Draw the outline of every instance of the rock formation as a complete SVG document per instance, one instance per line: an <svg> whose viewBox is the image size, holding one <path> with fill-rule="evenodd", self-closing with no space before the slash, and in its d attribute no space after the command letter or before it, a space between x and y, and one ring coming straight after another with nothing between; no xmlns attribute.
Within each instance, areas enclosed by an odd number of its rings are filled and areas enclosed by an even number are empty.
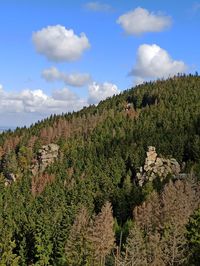
<svg viewBox="0 0 200 266"><path fill-rule="evenodd" d="M140 171L136 175L138 183L142 187L144 183L148 181L152 181L157 177L158 177L162 180L168 176L169 175L176 177L180 172L180 166L178 162L174 158L168 159L162 158L157 155L155 147L149 145L148 149L144 167L140 167Z"/></svg>
<svg viewBox="0 0 200 266"><path fill-rule="evenodd" d="M54 162L58 157L59 150L59 146L56 144L51 143L51 144L41 146L43 147L38 151L36 161L33 165L31 170L33 175L35 175L39 172L43 172L46 168L48 166Z"/></svg>

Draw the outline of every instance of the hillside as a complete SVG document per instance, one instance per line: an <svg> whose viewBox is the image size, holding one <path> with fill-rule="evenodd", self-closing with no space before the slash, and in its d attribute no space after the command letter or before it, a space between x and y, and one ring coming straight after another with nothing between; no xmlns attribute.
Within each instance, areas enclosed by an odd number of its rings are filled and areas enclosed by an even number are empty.
<svg viewBox="0 0 200 266"><path fill-rule="evenodd" d="M99 105L85 108L78 112L60 115L54 115L28 128L20 128L0 134L0 265L166 265L200 265L200 259L200 221L200 188L199 184L200 176L200 76L177 76L177 77L145 83L99 103ZM149 178L157 162L166 165L162 175L155 173L154 178ZM149 150L157 153L153 164L146 154L149 146L154 147ZM146 176L141 186L138 177L138 172ZM144 167L150 161L151 170ZM172 164L176 164L177 169L172 170Z"/></svg>

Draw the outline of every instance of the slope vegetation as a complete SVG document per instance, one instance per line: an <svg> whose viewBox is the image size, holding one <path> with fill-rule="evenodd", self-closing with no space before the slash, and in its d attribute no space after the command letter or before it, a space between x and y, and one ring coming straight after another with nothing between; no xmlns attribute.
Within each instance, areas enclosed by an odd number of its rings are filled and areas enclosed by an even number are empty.
<svg viewBox="0 0 200 266"><path fill-rule="evenodd" d="M192 241L194 234L192 230L199 230L200 225L194 228L194 220L199 218L197 211L189 224L190 218L199 206L200 150L200 77L189 75L145 83L99 103L99 106L91 106L75 113L52 116L27 128L20 128L0 134L0 265L7 265L179 265L200 263L195 253L200 249L197 238L194 246ZM155 147L159 157L177 159L185 179L180 180L169 174L165 179L158 177L147 182L142 186L138 185L137 174L145 163L146 153L149 146ZM38 154L50 144L56 144L59 150L55 160L33 174L32 170L39 160ZM186 227L190 231L186 238ZM156 252L158 244L161 249ZM187 253L189 244L191 252ZM136 264L129 264L134 260ZM178 239L176 244L172 241Z"/></svg>

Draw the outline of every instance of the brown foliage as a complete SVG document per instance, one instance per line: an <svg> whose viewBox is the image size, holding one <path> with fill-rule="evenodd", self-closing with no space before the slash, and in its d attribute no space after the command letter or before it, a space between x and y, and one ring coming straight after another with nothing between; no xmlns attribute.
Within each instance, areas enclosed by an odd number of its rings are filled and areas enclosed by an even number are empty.
<svg viewBox="0 0 200 266"><path fill-rule="evenodd" d="M19 144L20 140L21 139L17 136L13 137L10 137L6 138L5 143L4 141L3 148L4 152L8 152L15 149L18 144Z"/></svg>
<svg viewBox="0 0 200 266"><path fill-rule="evenodd" d="M200 201L200 196L196 187L194 186L192 181L184 181L178 180L175 182L170 181L164 188L163 192L160 194L153 192L149 197L142 205L135 208L134 211L134 215L136 226L143 232L144 236L146 255L146 260L149 265L182 265L186 259L187 255L186 253L187 249L185 234L187 228L185 228L190 216L198 206ZM136 236L130 235L127 245L127 252L130 248L130 242L134 243ZM137 259L141 260L143 259L139 254Z"/></svg>
<svg viewBox="0 0 200 266"><path fill-rule="evenodd" d="M115 237L113 229L114 221L112 213L112 209L111 205L108 201L102 208L100 213L91 219L89 217L87 209L84 207L82 207L77 215L76 215L74 223L71 228L68 239L65 245L65 249L67 261L68 265L76 266L83 265L104 266L106 256L110 254L111 250L114 246Z"/></svg>
<svg viewBox="0 0 200 266"><path fill-rule="evenodd" d="M0 160L4 154L4 151L2 147L0 145Z"/></svg>
<svg viewBox="0 0 200 266"><path fill-rule="evenodd" d="M33 149L35 143L37 139L37 137L33 135L34 136L31 136L28 142L27 146L32 149Z"/></svg>
<svg viewBox="0 0 200 266"><path fill-rule="evenodd" d="M65 251L68 264L74 266L84 265L85 261L83 260L87 260L87 258L89 254L89 250L87 238L88 230L89 219L89 215L87 209L83 206L78 213L75 218L74 224L73 224L69 234L69 236L65 245Z"/></svg>
<svg viewBox="0 0 200 266"><path fill-rule="evenodd" d="M142 231L139 227L135 225L131 230L129 236L127 240L126 250L124 255L124 261L126 265L131 264L129 265L136 266L146 266L147 264L147 259L146 261L147 256L145 247L145 243Z"/></svg>
<svg viewBox="0 0 200 266"><path fill-rule="evenodd" d="M31 191L33 196L35 196L41 194L44 190L47 184L51 184L54 181L55 177L54 175L50 175L50 174L45 173L39 176L32 176Z"/></svg>
<svg viewBox="0 0 200 266"><path fill-rule="evenodd" d="M139 206L134 209L134 213L133 213L136 223L140 228L146 232L146 234L153 232L160 226L160 220L161 208L160 201L158 193L157 193L154 191L148 198L148 199Z"/></svg>
<svg viewBox="0 0 200 266"><path fill-rule="evenodd" d="M44 144L48 144L57 140L61 137L65 138L66 139L81 133L82 135L86 136L100 123L107 117L107 112L105 112L100 115L90 115L87 117L74 117L70 120L69 121L64 118L60 118L54 122L52 126L45 127L40 130L39 138L41 139L43 145Z"/></svg>
<svg viewBox="0 0 200 266"><path fill-rule="evenodd" d="M91 225L89 229L89 233L88 238L92 248L93 252L93 264L96 265L105 265L105 257L110 254L111 251L114 246L115 238L113 229L114 223L114 221L112 213L112 207L111 205L108 201L102 208L100 213L95 217L94 221Z"/></svg>

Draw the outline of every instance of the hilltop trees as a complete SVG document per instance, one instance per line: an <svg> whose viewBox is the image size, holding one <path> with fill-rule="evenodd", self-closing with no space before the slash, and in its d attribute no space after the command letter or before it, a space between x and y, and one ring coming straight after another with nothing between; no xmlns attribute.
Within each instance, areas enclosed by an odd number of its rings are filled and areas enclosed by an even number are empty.
<svg viewBox="0 0 200 266"><path fill-rule="evenodd" d="M113 266L115 261L121 265L186 265L190 256L189 265L199 265L198 251L199 247L198 233L199 227L199 211L193 215L194 211L199 208L200 148L200 77L191 75L177 77L145 83L99 103L98 107L93 105L73 113L52 116L27 128L20 128L0 134L0 265L6 265L8 257L19 265L102 265ZM180 176L169 175L163 181L158 178L152 181L148 181L142 186L138 186L136 175L144 163L148 146L155 146L159 156L168 159L175 158L181 166ZM44 169L33 174L32 168L38 159L38 152L44 144L56 143L59 147L59 153L55 161ZM10 176L14 177L11 182L5 182Z"/></svg>

